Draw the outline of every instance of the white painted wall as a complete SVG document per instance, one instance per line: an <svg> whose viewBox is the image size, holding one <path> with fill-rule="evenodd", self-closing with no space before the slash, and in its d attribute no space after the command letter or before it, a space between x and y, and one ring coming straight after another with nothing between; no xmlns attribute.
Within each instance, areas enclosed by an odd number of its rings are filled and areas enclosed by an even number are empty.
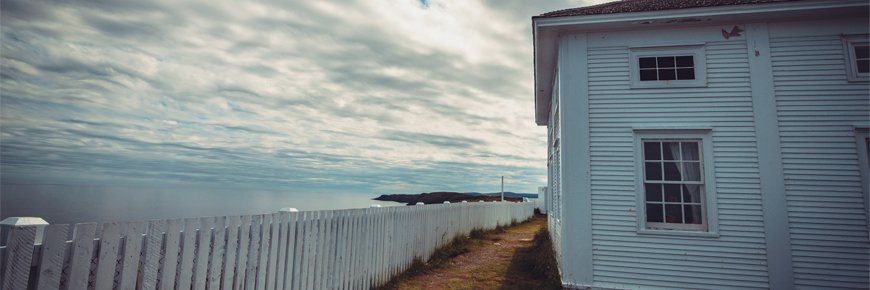
<svg viewBox="0 0 870 290"><path fill-rule="evenodd" d="M845 54L841 34L864 34L866 39L868 18L774 23L770 24L770 41L777 111L783 162L796 287L802 289L825 288L850 289L867 289L870 282L870 249L868 245L867 220L859 167L855 127L870 126L870 96L868 82L847 82Z"/></svg>
<svg viewBox="0 0 870 290"><path fill-rule="evenodd" d="M867 33L867 19L842 19L752 25L754 41L748 44L746 35L724 39L720 32L736 25L745 28L747 23L707 26L573 34L561 37L559 67L581 72L556 71L559 82L552 99L559 103L561 116L551 113L549 128L561 121L560 155L551 152L550 186L554 199L564 194L565 203L554 202L549 223L566 286L593 286L623 289L762 289L786 287L812 289L825 287L867 289L869 280L867 219L858 161L855 128L870 124L868 83L846 83L841 33ZM712 150L714 174L708 177L708 188L715 190L718 230L713 237L693 237L670 235L644 235L638 233L635 175L643 172L635 166L634 127L712 128ZM690 43L705 45L708 87L695 88L633 89L629 87L629 47ZM759 150L781 153L782 164L765 164L783 168L761 174ZM760 30L769 26L769 71L761 71L764 60L750 59L768 51L757 47ZM773 131L755 121L768 119L767 113L775 115ZM589 196L590 220L584 220L583 200ZM764 213L762 189L770 206ZM768 269L769 262L789 268ZM770 100L773 107L753 107ZM585 165L589 170L588 183L584 183ZM589 261L582 249L591 246ZM778 170L780 178L762 180L762 176L777 176ZM787 224L787 231L770 227ZM772 85L769 95L758 95ZM787 203L777 212L776 202ZM583 142L587 142L588 154L583 154ZM584 231L585 222L591 222L591 229ZM589 84L579 86L582 76ZM588 270L581 266L591 262ZM551 133L550 146L555 144Z"/></svg>

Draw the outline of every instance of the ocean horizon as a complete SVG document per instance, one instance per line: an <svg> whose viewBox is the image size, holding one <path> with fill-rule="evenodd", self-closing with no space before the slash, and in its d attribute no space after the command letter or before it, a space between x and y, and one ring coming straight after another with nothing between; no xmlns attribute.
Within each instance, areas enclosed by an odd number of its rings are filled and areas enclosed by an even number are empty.
<svg viewBox="0 0 870 290"><path fill-rule="evenodd" d="M181 188L109 186L45 185L4 184L0 186L0 219L11 217L39 217L51 224L70 224L92 222L100 223L107 222L219 216L259 214L278 212L281 208L290 207L303 211L330 210L357 208L366 208L373 204L384 206L402 206L404 203L372 200L380 194L305 192L278 190L249 189Z"/></svg>

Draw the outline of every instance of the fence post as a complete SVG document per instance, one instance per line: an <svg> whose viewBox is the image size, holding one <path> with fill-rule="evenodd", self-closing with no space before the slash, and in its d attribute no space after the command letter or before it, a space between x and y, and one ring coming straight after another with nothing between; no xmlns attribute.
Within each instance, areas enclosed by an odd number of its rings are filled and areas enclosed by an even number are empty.
<svg viewBox="0 0 870 290"><path fill-rule="evenodd" d="M34 246L37 241L37 235L39 235L39 242L41 242L41 237L44 227L49 224L40 218L28 218L10 217L0 222L9 232L6 254L8 260L3 268L3 278L2 289L26 289L28 282L31 268Z"/></svg>

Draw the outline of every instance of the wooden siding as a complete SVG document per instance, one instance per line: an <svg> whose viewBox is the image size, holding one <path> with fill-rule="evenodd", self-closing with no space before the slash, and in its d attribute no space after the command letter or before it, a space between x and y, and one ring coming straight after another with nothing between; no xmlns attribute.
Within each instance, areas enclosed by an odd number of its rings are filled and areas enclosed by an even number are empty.
<svg viewBox="0 0 870 290"><path fill-rule="evenodd" d="M549 162L548 185L549 197L548 202L551 206L548 210L548 227L559 267L560 274L562 270L562 259L563 255L562 246L563 239L562 230L562 201L561 164L561 144L557 142L561 135L561 128L558 114L560 97L559 82L557 77L552 92L550 113L548 123L548 141Z"/></svg>
<svg viewBox="0 0 870 290"><path fill-rule="evenodd" d="M589 49L589 89L593 234L594 276L595 285L625 289L693 289L704 288L727 289L764 289L769 288L760 196L760 191L746 44L741 40L707 42L705 47L708 82L708 88L629 89L629 49L625 47L598 47ZM717 191L718 217L719 225L719 238L704 238L637 234L635 174L642 174L635 167L632 125L694 125L713 126L712 137L713 153L715 172Z"/></svg>
<svg viewBox="0 0 870 290"><path fill-rule="evenodd" d="M868 89L868 83L847 83L845 56L840 35L827 36L772 38L770 42L783 161L794 263L795 282L797 289L867 289L870 276L868 237L856 143L854 125L866 125L870 123Z"/></svg>

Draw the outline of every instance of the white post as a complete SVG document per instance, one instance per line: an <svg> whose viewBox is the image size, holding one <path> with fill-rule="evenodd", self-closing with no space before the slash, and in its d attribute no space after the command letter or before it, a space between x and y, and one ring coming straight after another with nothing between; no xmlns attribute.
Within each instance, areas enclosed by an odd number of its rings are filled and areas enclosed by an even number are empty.
<svg viewBox="0 0 870 290"><path fill-rule="evenodd" d="M10 217L1 221L0 222L0 227L3 231L1 232L8 233L0 238L4 239L0 244L5 245L9 238L9 234L11 234L11 228L17 226L36 226L35 244L41 244L44 231L45 227L50 224L43 219L38 217Z"/></svg>
<svg viewBox="0 0 870 290"><path fill-rule="evenodd" d="M504 178L502 175L501 180L501 200L503 203L504 199Z"/></svg>

